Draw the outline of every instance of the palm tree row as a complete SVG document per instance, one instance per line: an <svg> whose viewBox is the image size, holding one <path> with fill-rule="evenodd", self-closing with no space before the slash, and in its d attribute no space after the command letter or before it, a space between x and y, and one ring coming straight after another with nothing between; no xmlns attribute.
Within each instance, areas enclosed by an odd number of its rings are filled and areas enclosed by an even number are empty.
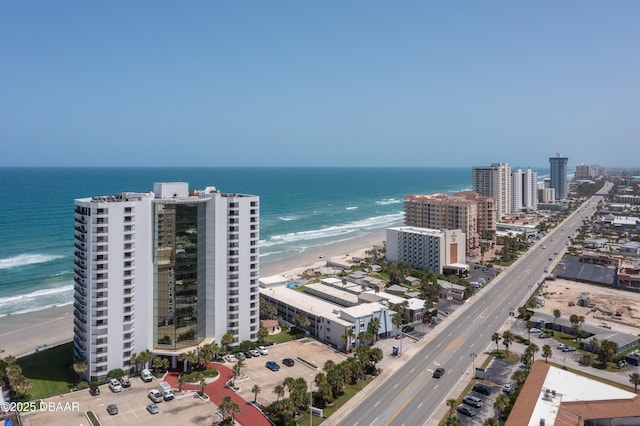
<svg viewBox="0 0 640 426"><path fill-rule="evenodd" d="M516 337L511 331L507 330L501 334L496 332L492 335L491 340L496 343L496 354L499 354L499 344L501 340L504 346L505 346L507 357L509 356L509 347Z"/></svg>

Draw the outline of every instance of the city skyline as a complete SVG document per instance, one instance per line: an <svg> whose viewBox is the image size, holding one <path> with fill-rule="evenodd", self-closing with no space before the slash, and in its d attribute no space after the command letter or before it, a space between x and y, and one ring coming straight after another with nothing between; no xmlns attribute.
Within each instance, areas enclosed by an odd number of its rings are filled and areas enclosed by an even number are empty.
<svg viewBox="0 0 640 426"><path fill-rule="evenodd" d="M310 4L292 2L227 4L197 2L186 4L138 2L133 5L35 2L5 4L0 19L0 38L7 62L0 70L0 77L6 82L0 104L4 119L0 124L4 150L0 166L306 166L439 166L466 167L501 162L524 167L544 167L553 152L566 153L574 165L594 162L605 167L632 167L627 161L640 153L636 139L640 127L635 116L640 103L640 59L634 54L639 34L640 3L628 1L614 3L582 2L424 4L416 1L393 6L382 2Z"/></svg>

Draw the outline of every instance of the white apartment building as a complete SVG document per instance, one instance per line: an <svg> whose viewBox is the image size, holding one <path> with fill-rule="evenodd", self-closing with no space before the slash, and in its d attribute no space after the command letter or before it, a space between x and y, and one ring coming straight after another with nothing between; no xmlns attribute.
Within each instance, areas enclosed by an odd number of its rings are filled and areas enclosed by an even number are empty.
<svg viewBox="0 0 640 426"><path fill-rule="evenodd" d="M497 218L498 221L511 212L511 170L509 165L505 163L494 163L489 166L477 166L472 169L472 190L482 196L490 197L494 197L496 206Z"/></svg>
<svg viewBox="0 0 640 426"><path fill-rule="evenodd" d="M517 169L511 173L511 212L514 213L521 211L531 211L537 209L538 196L537 185L537 173L528 168L527 170Z"/></svg>
<svg viewBox="0 0 640 426"><path fill-rule="evenodd" d="M397 263L405 263L416 269L430 269L436 274L442 274L446 268L458 271L468 269L465 260L465 235L460 229L450 230L442 230L404 226L402 227L388 228L386 234L386 258L388 262Z"/></svg>
<svg viewBox="0 0 640 426"><path fill-rule="evenodd" d="M257 340L259 321L258 279L259 275L259 197L250 195L224 194L212 187L201 190L189 190L187 182L154 183L154 191L145 193L124 193L75 200L74 281L74 356L87 362L87 379L93 381L105 378L108 371L116 368L129 369L131 354L151 350L153 354L169 356L175 367L177 355L194 349L201 344L220 339L228 330L234 334L234 344L247 340Z"/></svg>

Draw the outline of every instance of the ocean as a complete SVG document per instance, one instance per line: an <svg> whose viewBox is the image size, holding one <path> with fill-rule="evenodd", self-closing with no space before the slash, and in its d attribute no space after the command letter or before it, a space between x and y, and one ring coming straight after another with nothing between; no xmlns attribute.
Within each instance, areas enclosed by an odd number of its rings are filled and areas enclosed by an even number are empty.
<svg viewBox="0 0 640 426"><path fill-rule="evenodd" d="M359 237L377 230L402 224L403 196L417 193L450 193L471 188L471 168L294 168L0 168L0 296L0 316L22 313L73 303L73 263L74 199L128 191L141 192L153 190L153 182L186 181L192 189L203 189L207 186L214 186L222 192L260 195L260 260L262 264L276 262L289 256L326 245ZM541 177L548 169L535 169Z"/></svg>

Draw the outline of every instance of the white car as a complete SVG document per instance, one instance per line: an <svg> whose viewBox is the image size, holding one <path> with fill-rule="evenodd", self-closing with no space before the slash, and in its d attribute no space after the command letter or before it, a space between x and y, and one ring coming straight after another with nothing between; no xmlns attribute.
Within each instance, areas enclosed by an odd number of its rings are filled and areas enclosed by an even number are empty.
<svg viewBox="0 0 640 426"><path fill-rule="evenodd" d="M110 379L109 380L109 386L113 393L114 392L120 392L122 391L122 387L120 383L117 379L113 378L112 378Z"/></svg>
<svg viewBox="0 0 640 426"><path fill-rule="evenodd" d="M234 354L229 354L225 356L225 359L229 362L233 363L237 361L237 359Z"/></svg>
<svg viewBox="0 0 640 426"><path fill-rule="evenodd" d="M258 352L262 355L268 355L269 353L267 349L263 346L258 346L257 348Z"/></svg>
<svg viewBox="0 0 640 426"><path fill-rule="evenodd" d="M503 392L510 394L515 389L513 384L505 384L503 387Z"/></svg>
<svg viewBox="0 0 640 426"><path fill-rule="evenodd" d="M256 349L251 349L250 352L253 357L259 357L261 352Z"/></svg>

